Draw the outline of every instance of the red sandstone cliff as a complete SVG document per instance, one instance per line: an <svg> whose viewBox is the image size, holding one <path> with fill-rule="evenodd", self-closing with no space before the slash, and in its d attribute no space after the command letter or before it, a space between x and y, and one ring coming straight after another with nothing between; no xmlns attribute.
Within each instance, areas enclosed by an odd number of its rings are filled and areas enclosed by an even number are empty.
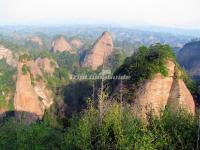
<svg viewBox="0 0 200 150"><path fill-rule="evenodd" d="M70 53L72 50L72 49L70 45L63 36L60 36L59 38L54 41L53 40L52 47L52 51L54 52L58 51L59 52L69 51Z"/></svg>
<svg viewBox="0 0 200 150"><path fill-rule="evenodd" d="M37 36L33 36L29 38L28 37L28 41L29 41L41 47L42 45L43 47L43 42L41 38Z"/></svg>
<svg viewBox="0 0 200 150"><path fill-rule="evenodd" d="M15 59L13 54L11 50L8 49L1 45L0 46L0 59L5 59L7 63L8 64L14 67L18 66L17 65L17 60Z"/></svg>
<svg viewBox="0 0 200 150"><path fill-rule="evenodd" d="M163 76L159 73L155 75L153 79L146 81L144 85L139 88L136 94L136 99L134 99L134 103L133 107L134 113L146 121L148 114L153 114L157 116L160 116L161 112L167 107L171 110L175 112L180 108L185 109L189 114L190 112L193 116L195 113L195 105L194 100L192 96L182 79L179 79L175 77L175 66L173 62L168 60L167 64L168 72L168 76L166 77Z"/></svg>
<svg viewBox="0 0 200 150"><path fill-rule="evenodd" d="M93 47L90 51L90 52L85 58L82 65L84 67L90 67L94 70L96 69L103 64L103 62L107 60L108 56L112 53L113 49L113 43L112 38L109 32L104 32L101 37L100 36L94 44Z"/></svg>
<svg viewBox="0 0 200 150"><path fill-rule="evenodd" d="M78 39L74 39L70 41L70 45L74 48L81 48L83 45L82 41Z"/></svg>
<svg viewBox="0 0 200 150"><path fill-rule="evenodd" d="M46 81L44 77L44 72L51 74L53 73L56 66L52 66L51 60L50 60L46 58L42 59L40 58L35 61L35 62L32 60L24 62L19 62L17 68L17 77L16 90L14 98L14 108L16 112L16 116L19 117L23 116L29 122L33 120L41 119L44 113L45 109L50 107L53 102L53 95L51 91L46 87ZM24 66L29 70L25 73L22 71Z"/></svg>

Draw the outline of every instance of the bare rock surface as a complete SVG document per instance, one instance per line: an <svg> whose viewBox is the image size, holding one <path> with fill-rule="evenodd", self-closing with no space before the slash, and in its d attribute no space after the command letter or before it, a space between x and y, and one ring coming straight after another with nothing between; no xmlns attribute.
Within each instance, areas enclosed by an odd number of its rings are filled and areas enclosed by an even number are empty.
<svg viewBox="0 0 200 150"><path fill-rule="evenodd" d="M71 52L72 50L71 46L66 40L63 36L60 36L59 38L54 41L53 40L52 47L52 51L54 52L58 52L56 51L61 52L62 52L66 51Z"/></svg>
<svg viewBox="0 0 200 150"><path fill-rule="evenodd" d="M47 88L46 85L46 81L44 77L44 72L51 74L53 73L56 66L52 66L50 69L51 63L50 65L51 61L46 58L42 59L40 58L35 61L31 60L26 62L20 62L18 63L17 72L17 77L16 90L14 98L14 108L18 117L22 114L21 111L30 114L24 117L29 121L39 119L41 119L44 113L45 109L50 107L52 105L53 101L53 95L52 91ZM25 67L29 70L25 73L23 71L23 67Z"/></svg>
<svg viewBox="0 0 200 150"><path fill-rule="evenodd" d="M136 95L137 95L135 100L134 101L133 109L137 116L141 117L142 119L146 120L148 116L149 115L154 114L152 115L160 116L162 111L167 107L169 107L172 111L176 112L180 108L184 109L189 113L193 115L195 114L195 105L194 100L192 96L182 79L176 79L174 75L175 73L175 65L172 61L168 61L167 64L168 71L168 75L169 76L165 77L159 73L155 75L154 75L153 79L149 80L148 80L137 90Z"/></svg>
<svg viewBox="0 0 200 150"><path fill-rule="evenodd" d="M70 41L70 45L75 48L81 48L83 45L82 41L78 39L74 39Z"/></svg>
<svg viewBox="0 0 200 150"><path fill-rule="evenodd" d="M54 73L56 67L57 69L58 65L53 59L45 58L40 58L36 59L36 61L37 66L39 66L39 67L44 69L44 71L51 75Z"/></svg>
<svg viewBox="0 0 200 150"><path fill-rule="evenodd" d="M113 43L112 38L109 32L104 32L101 37L100 36L94 44L91 50L90 51L90 52L85 58L82 65L84 67L90 67L94 70L96 69L103 64L103 62L107 60L108 56L112 53L113 49Z"/></svg>
<svg viewBox="0 0 200 150"><path fill-rule="evenodd" d="M8 49L1 45L0 46L0 59L5 59L7 63L8 64L14 67L18 66L17 65L17 61L14 57L12 51Z"/></svg>
<svg viewBox="0 0 200 150"><path fill-rule="evenodd" d="M43 47L43 42L41 38L37 36L33 36L29 38L28 41L30 41L35 44L41 47L42 45Z"/></svg>
<svg viewBox="0 0 200 150"><path fill-rule="evenodd" d="M179 80L174 80L172 86L169 99L167 104L169 108L173 111L177 111L180 108L184 109L191 114L195 115L195 104L192 96L190 92L187 88L183 80L181 79L177 79Z"/></svg>

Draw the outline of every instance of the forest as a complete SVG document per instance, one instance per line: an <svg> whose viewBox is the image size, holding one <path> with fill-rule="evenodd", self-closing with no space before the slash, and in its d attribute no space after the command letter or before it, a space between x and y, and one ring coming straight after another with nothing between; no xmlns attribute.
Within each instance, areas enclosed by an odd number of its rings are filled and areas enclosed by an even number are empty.
<svg viewBox="0 0 200 150"><path fill-rule="evenodd" d="M130 99L130 94L134 94L134 90L130 89L122 91L119 91L118 96L113 95L114 88L118 82L110 80L105 80L104 83L107 87L101 91L101 80L91 81L76 81L70 80L70 74L96 74L101 73L102 67L95 71L92 71L91 68L81 68L79 64L80 58L76 55L67 52L59 53L53 53L45 50L40 52L28 51L27 54L20 57L21 61L25 59L35 59L38 57L45 57L55 59L59 66L55 71L52 77L45 73L47 83L47 87L51 89L54 93L54 103L45 113L43 119L29 124L15 118L12 114L1 119L0 128L0 149L67 149L71 150L108 149L134 149L138 150L171 149L175 150L186 149L196 149L198 145L198 115L192 115L180 109L177 113L173 113L166 108L162 113L161 117L157 117L152 114L148 114L148 124L136 116L132 111L132 103ZM124 82L125 85L133 85L138 86L147 80L152 78L156 73L160 73L164 76L169 75L165 64L168 59L172 60L176 65L176 67L180 69L172 49L167 45L163 45L158 43L147 47L143 46L139 48L138 52L125 59L125 54L121 51L117 51L110 57L108 63L104 65L112 69L113 75L131 75L130 80ZM15 74L16 70L6 64L5 60L1 60L0 63L1 103L0 104L2 108L6 103L4 93L13 90L15 82L10 78ZM183 75L179 78L183 78L192 94L198 98L197 85L187 77L184 71L182 71ZM25 75L29 69L26 67L22 67L22 71ZM60 112L63 106L67 107L66 111ZM13 111L13 106L9 104L10 111ZM121 93L123 94L123 100L119 98ZM92 88L95 82L96 89ZM93 96L93 91L96 94Z"/></svg>

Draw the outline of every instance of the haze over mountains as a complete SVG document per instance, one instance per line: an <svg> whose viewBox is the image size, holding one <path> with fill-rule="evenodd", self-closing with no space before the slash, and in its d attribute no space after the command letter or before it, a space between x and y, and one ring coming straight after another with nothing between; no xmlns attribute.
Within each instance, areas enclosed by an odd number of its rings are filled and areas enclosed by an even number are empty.
<svg viewBox="0 0 200 150"><path fill-rule="evenodd" d="M179 30L171 28L150 27L146 26L138 27L126 27L128 28L96 25L67 25L65 26L0 26L1 35L8 38L12 38L18 39L18 42L23 41L19 44L25 44L23 40L30 36L35 36L44 37L44 45L49 47L51 43L55 36L61 34L65 36L70 40L76 37L83 40L88 41L94 42L94 38L95 40L103 31L108 31L112 34L115 47L120 47L124 48L126 52L131 53L137 48L141 45L149 45L157 42L169 44L176 50L180 49L186 43L195 38L198 38L200 34L200 30L185 30L179 29Z"/></svg>
<svg viewBox="0 0 200 150"><path fill-rule="evenodd" d="M59 36L59 37L52 41L52 47L45 52L48 53L43 56L39 54L46 50L40 49L42 50L37 49L42 46L41 41L40 37L35 38L38 40L32 40L32 43L38 45L37 48L30 43L23 44L24 37L16 36L16 31L14 37L10 37L18 44L21 44L21 47L25 46L25 51L24 52L17 48L13 47L11 42L9 45L5 39L2 39L2 43L9 47L11 45L12 50L7 49L2 46L1 51L1 59L5 59L8 64L17 67L17 73L16 90L14 98L14 111L23 111L33 113L33 115L27 115L27 117L24 116L29 122L38 118L42 119L45 109L49 108L53 103L53 91L46 87L49 83L48 78L55 76L54 73L56 69L57 64L61 61L63 65L63 61L68 61L66 56L63 60L58 59L54 61L56 54L60 57L65 55L70 57L73 55L80 59L83 56L82 62L81 60L76 60L76 63L83 63L78 65L78 66L68 73L74 73L82 67L91 68L92 70L96 70L103 65L107 64L110 60L113 65L112 59L119 59L118 62L123 61L116 57L114 52L118 50L119 51L123 51L123 46L121 49L117 49L113 43L112 36L109 32L103 32L101 36L90 46L85 50L81 50L77 53L73 53L79 49L74 49L72 54L72 48L67 40L63 36ZM158 92L161 93L164 91L168 94L162 98L155 96L159 94L156 94L151 98L155 98L150 102L152 106L158 101L164 101L161 99L165 99L165 104L158 108L152 108L156 110L158 115L158 109L164 109L165 105L167 105L168 101L172 101L173 104L176 99L179 101L179 99L177 95L181 95L180 100L184 102L176 102L181 104L186 103L184 107L188 104L193 105L186 109L194 115L195 107L193 103L193 99L190 93L182 80L173 81L174 76L178 77L182 75L177 75L178 70L175 71L175 63L170 61L172 56L165 54L169 51L167 47L157 44L156 45L157 41L154 41L153 37L150 37L150 42L146 45L151 45L148 51L143 53L144 57L144 62L148 60L150 64L153 60L149 61L148 59L152 59L151 57L155 57L154 59L161 59L166 66L169 71L169 80L162 80L162 75L158 77L155 74L155 79L143 85L145 87L150 87L143 89L147 89L156 88L156 82L164 82L160 84L167 86L159 88ZM141 94L142 98L135 99L136 103L139 102L149 96L148 92L140 92L142 93L147 93L147 95ZM38 55L33 60L31 54L38 53ZM157 53L160 55L167 55L163 58L157 58ZM127 70L129 65L135 65L133 64L123 64L127 67L121 68ZM58 71L58 76L62 82L61 78L63 73ZM134 55L139 55L140 51L140 47L139 50L133 51L137 54ZM62 66L64 70L67 71L67 66ZM163 50L163 54L159 54L159 50ZM69 61L67 65L73 65ZM29 51L27 46L32 47ZM112 65L110 69L115 70ZM139 73L139 71L132 74L133 75ZM132 66L128 71L128 72L132 70ZM169 63L164 61L166 58ZM146 66L144 63L141 68ZM120 31L119 30L119 34L123 34ZM12 34L7 36L13 36ZM80 40L77 37L76 40ZM144 108L147 106L141 106ZM86 53L83 55L84 51ZM152 94L154 92L149 92ZM169 97L174 97L173 99ZM12 55L15 54L15 57ZM126 34L122 35L126 36ZM41 42L34 42L39 41Z"/></svg>
<svg viewBox="0 0 200 150"><path fill-rule="evenodd" d="M184 67L188 74L195 80L199 81L200 77L200 52L199 54L200 50L200 41L193 41L191 42L190 42L184 45L184 46L179 52L177 56L178 60L182 67Z"/></svg>
<svg viewBox="0 0 200 150"><path fill-rule="evenodd" d="M100 136L109 133L106 138L111 139L106 145L102 144L100 149L109 149L114 141L113 134L117 137L115 126L123 124L119 129L124 131L130 127L132 131L141 130L137 136L147 138L143 135L149 136L149 133L144 133L143 129L149 132L156 133L150 129L151 122L162 121L164 122L157 125L166 124L164 134L165 136L170 133L168 144L171 140L174 149L178 149L181 144L177 146L173 144L181 136L182 140L186 140L182 134L186 132L188 136L194 135L197 126L194 115L196 115L200 98L199 85L190 79L194 74L188 74L180 67L185 65L190 67L185 67L186 71L198 74L198 51L199 49L197 32L194 36L192 32L180 34L173 32L169 33L166 31L144 29L144 30L128 28L77 25L75 26L51 26L47 27L37 26L5 26L0 28L0 117L4 130L0 128L0 134L7 143L8 126L19 122L23 125L21 130L10 132L22 132L26 138L33 135L28 133L33 129L40 129L40 125L43 125L41 131L33 131L42 136L48 127L49 129L46 134L53 139L56 134L58 138L55 143L51 140L52 145L49 145L41 139L49 139L46 137L40 139L42 142L39 147L58 148L64 147L64 149L82 147L77 142L76 137L86 140L79 133L85 135L85 130L91 129L87 132L89 140L94 140L94 144L86 142L89 147L97 147L104 141L96 139L96 135ZM188 126L188 121L192 122L188 132L180 131L179 136L174 140L173 132L166 130L173 127L170 123L176 122L179 130L181 126ZM131 137L137 133L130 133L130 138L134 147L137 147L136 140ZM196 147L195 138L186 146L191 147ZM160 144L156 145L150 142L153 149L160 149ZM6 148L10 145L0 142L0 146ZM125 80L113 78L118 77L127 76ZM150 140L156 141L159 131L155 138L151 136ZM128 121L139 122L136 126ZM106 70L109 78L103 77ZM161 144L161 147L169 148L165 144ZM121 132L125 136L130 132ZM23 142L17 142L16 145L19 143L24 147ZM29 138L24 139L30 139L31 142L36 141ZM180 65L176 60L177 55ZM192 65L193 72L189 69ZM8 122L14 119L14 123ZM144 147L147 145L139 143ZM22 130L28 127L27 131ZM169 119L165 120L165 117L169 117ZM49 135L52 131L54 135ZM143 142L142 139L137 142ZM177 122L181 122L180 126ZM106 129L105 133L102 129ZM186 117L188 120L184 121Z"/></svg>
<svg viewBox="0 0 200 150"><path fill-rule="evenodd" d="M200 150L200 145L200 11L200 0L0 0L0 150L114 150Z"/></svg>

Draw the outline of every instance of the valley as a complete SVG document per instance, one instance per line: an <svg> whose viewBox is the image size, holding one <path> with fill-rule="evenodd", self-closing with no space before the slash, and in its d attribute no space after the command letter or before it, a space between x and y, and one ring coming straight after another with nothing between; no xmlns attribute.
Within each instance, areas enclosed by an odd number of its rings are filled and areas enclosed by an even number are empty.
<svg viewBox="0 0 200 150"><path fill-rule="evenodd" d="M198 50L200 50L199 41L193 41L195 37L185 35L148 31L144 31L136 29L122 28L111 28L107 31L105 27L98 27L74 26L70 28L56 27L41 28L37 27L26 27L22 28L13 26L13 28L0 27L0 149L7 149L127 149L196 149L198 111L200 102L198 62ZM97 79L77 80L72 76L95 76L100 77ZM106 79L106 73L110 76L128 76L127 80Z"/></svg>

